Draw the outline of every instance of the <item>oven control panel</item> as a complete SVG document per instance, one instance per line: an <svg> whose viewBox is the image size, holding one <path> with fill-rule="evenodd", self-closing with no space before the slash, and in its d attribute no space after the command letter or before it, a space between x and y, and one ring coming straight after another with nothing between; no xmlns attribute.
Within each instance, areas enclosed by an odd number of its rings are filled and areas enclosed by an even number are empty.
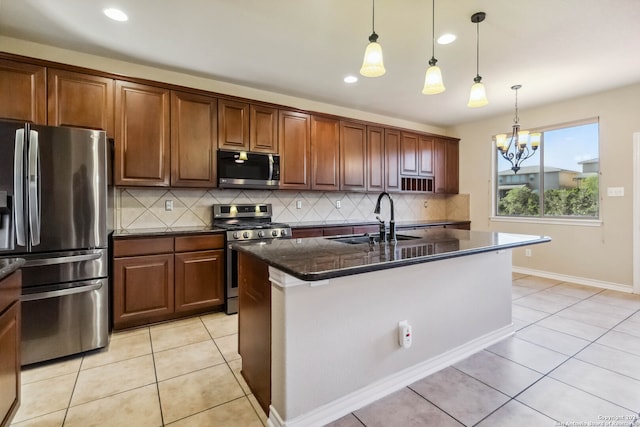
<svg viewBox="0 0 640 427"><path fill-rule="evenodd" d="M241 230L227 231L227 240L230 241L259 240L282 238L291 238L291 229L287 227L283 227L281 228L257 229Z"/></svg>

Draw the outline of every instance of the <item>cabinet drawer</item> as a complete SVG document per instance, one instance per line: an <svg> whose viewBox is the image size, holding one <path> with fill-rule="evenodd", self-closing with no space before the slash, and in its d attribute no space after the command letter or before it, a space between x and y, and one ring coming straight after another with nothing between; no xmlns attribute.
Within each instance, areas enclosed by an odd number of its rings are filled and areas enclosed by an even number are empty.
<svg viewBox="0 0 640 427"><path fill-rule="evenodd" d="M224 248L224 235L220 234L213 235L185 236L175 237L175 252L185 252L202 250L219 249Z"/></svg>
<svg viewBox="0 0 640 427"><path fill-rule="evenodd" d="M292 237L295 238L323 237L323 229L321 228L297 228L299 229L294 228L292 231Z"/></svg>
<svg viewBox="0 0 640 427"><path fill-rule="evenodd" d="M168 253L173 253L174 249L174 241L173 237L161 237L157 238L141 238L114 240L114 257L123 257L141 255L146 255Z"/></svg>
<svg viewBox="0 0 640 427"><path fill-rule="evenodd" d="M22 284L21 276L21 272L22 271L18 270L6 277L0 281L0 314L9 306L13 303L19 300L21 292Z"/></svg>
<svg viewBox="0 0 640 427"><path fill-rule="evenodd" d="M327 227L323 229L323 235L325 236L346 235L353 234L353 227L349 226L338 226L336 227Z"/></svg>

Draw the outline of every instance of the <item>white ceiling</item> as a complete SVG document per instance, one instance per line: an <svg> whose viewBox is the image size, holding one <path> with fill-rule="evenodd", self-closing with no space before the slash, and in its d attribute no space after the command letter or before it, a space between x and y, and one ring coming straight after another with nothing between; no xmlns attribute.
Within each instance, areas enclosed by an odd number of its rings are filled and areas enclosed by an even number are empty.
<svg viewBox="0 0 640 427"><path fill-rule="evenodd" d="M436 37L445 32L453 32L459 37L452 45L436 46L436 57L444 75L446 93L428 96L421 94L425 70L431 54L431 0L377 0L375 30L383 49L387 74L377 78L362 77L354 86L343 83L344 75L358 73L371 29L371 0L0 0L0 34L55 46L184 72L248 86L437 126L450 126L512 111L514 100L512 84L523 84L518 101L522 109L612 88L640 82L640 0L436 0ZM466 108L468 93L476 72L476 27L469 18L476 11L486 11L486 20L480 24L480 73L487 88L489 105L479 109ZM129 15L129 22L120 23L109 20L101 13L104 7L119 7Z"/></svg>

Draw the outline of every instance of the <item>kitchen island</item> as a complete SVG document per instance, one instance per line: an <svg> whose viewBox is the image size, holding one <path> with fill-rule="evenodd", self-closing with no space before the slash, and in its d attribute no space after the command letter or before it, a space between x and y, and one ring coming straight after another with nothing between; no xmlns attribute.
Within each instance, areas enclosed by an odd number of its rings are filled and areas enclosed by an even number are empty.
<svg viewBox="0 0 640 427"><path fill-rule="evenodd" d="M263 244L234 244L240 256L240 268L248 273L240 283L239 342L243 363L243 374L262 406L268 409L270 423L275 426L304 426L323 425L466 357L512 334L511 303L511 248L549 242L548 237L446 229L403 231L395 243L377 242L374 236L363 235L342 237L276 240ZM407 349L400 345L399 324L402 320L411 325L411 344ZM262 326L262 354L256 346L254 327Z"/></svg>

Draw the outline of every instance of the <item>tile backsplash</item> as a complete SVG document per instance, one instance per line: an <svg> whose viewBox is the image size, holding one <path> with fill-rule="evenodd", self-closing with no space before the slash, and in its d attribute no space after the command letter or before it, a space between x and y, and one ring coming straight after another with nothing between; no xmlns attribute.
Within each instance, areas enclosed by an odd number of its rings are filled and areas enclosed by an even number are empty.
<svg viewBox="0 0 640 427"><path fill-rule="evenodd" d="M379 193L297 191L191 189L121 188L117 188L115 192L115 228L123 230L146 228L208 226L212 224L212 205L223 203L271 203L273 207L273 221L286 223L307 222L375 220L374 208ZM426 220L437 219L469 220L469 195L409 194L392 194L396 221ZM385 197L382 208L381 215L386 221L389 217L387 202ZM165 202L171 200L173 204L173 210L165 210ZM340 200L340 208L335 207Z"/></svg>

